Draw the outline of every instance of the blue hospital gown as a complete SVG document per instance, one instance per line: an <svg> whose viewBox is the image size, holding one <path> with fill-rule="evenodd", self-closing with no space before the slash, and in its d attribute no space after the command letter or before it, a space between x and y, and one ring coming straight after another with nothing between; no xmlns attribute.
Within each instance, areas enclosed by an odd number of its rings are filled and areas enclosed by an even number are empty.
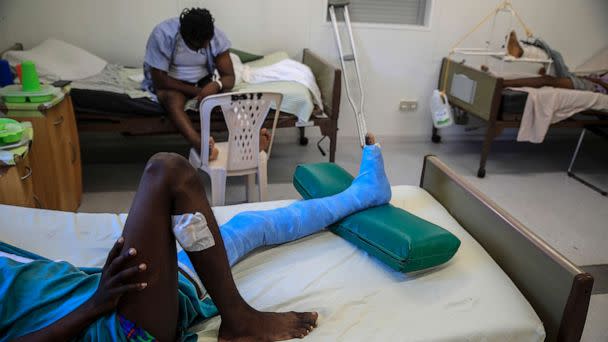
<svg viewBox="0 0 608 342"><path fill-rule="evenodd" d="M148 38L144 60L144 80L142 83L142 89L147 91L154 92L153 84L151 76L151 69L154 68L167 72L171 77L191 83L196 83L204 77L213 72L215 64L214 59L219 55L225 52L231 47L231 43L224 32L216 27L214 36L211 41L208 48L197 51L193 51L186 46L179 32L180 23L178 18L172 18L162 22L155 27Z"/></svg>
<svg viewBox="0 0 608 342"><path fill-rule="evenodd" d="M97 288L101 277L101 269L78 268L66 262L55 262L0 242L0 251L35 260L31 262L19 262L0 255L0 342L8 341L28 334L48 326L70 313L90 298ZM179 309L178 328L182 334L183 340L196 341L196 335L185 333L188 328L208 317L217 316L217 310L209 298L199 301L194 285L180 274L179 279ZM116 311L100 318L81 333L76 340L81 341L127 341L120 326Z"/></svg>

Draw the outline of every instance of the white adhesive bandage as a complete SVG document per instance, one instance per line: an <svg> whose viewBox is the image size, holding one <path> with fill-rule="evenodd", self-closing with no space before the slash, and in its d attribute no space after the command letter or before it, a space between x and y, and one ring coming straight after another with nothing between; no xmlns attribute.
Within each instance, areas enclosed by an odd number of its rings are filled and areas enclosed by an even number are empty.
<svg viewBox="0 0 608 342"><path fill-rule="evenodd" d="M199 212L191 214L176 215L172 216L172 225L174 234L177 241L183 249L189 252L198 252L214 246L215 242L204 216Z"/></svg>

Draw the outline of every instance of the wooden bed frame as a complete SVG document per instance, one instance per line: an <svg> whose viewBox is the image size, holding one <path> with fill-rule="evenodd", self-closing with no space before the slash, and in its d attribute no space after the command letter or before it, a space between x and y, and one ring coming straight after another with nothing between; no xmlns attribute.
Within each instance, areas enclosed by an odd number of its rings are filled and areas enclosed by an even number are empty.
<svg viewBox="0 0 608 342"><path fill-rule="evenodd" d="M482 148L481 157L477 176L481 178L485 177L486 171L485 166L493 140L501 134L504 128L520 128L522 113L507 113L501 112L501 104L504 87L502 78L493 76L488 73L451 60L445 87L443 83L446 78L446 66L448 59L444 57L439 79L439 89L445 89L451 105L475 116L487 122L487 128ZM587 111L552 125L550 127L578 128L585 128L603 126L608 128L608 114L599 112ZM473 103L468 103L450 94L452 80L455 74L464 75L477 83ZM438 129L433 127L432 134L432 141L438 144L441 140Z"/></svg>
<svg viewBox="0 0 608 342"><path fill-rule="evenodd" d="M341 96L341 70L323 59L308 49L304 49L302 63L310 67L320 88L324 107L323 111L317 109L313 111L310 121L306 123L300 123L295 115L281 113L277 127L282 128L298 127L300 134L300 144L305 145L309 142L305 135L305 127L319 126L322 136L330 139L329 158L330 162L334 162L337 145L338 122ZM75 111L78 128L79 132L118 132L125 135L139 136L146 135L173 134L179 133L174 125L167 115L148 117L129 113L118 113L111 115ZM211 128L212 133L228 132L222 115L219 111L216 116L217 120L212 119ZM263 125L264 128L272 128L274 116L274 111L270 112ZM17 43L11 47L1 52L0 55L11 50L23 50L23 44ZM194 126L200 131L199 117L193 117ZM324 156L326 153L319 147Z"/></svg>
<svg viewBox="0 0 608 342"><path fill-rule="evenodd" d="M420 185L444 206L449 212L486 251L505 272L532 306L543 323L547 334L546 341L580 341L585 323L594 280L590 274L584 272L555 250L507 212L459 176L435 156L427 156L424 162Z"/></svg>

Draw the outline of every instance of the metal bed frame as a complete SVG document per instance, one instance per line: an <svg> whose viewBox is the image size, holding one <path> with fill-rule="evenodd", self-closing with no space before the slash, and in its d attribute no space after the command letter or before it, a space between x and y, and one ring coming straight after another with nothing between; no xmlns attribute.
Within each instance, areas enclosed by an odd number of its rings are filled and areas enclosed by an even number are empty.
<svg viewBox="0 0 608 342"><path fill-rule="evenodd" d="M520 222L458 175L435 156L425 156L420 186L438 200L459 223L490 255L509 277L532 306L543 323L547 336L545 341L580 341L584 327L594 280L592 276L580 269L527 228Z"/></svg>
<svg viewBox="0 0 608 342"><path fill-rule="evenodd" d="M608 139L608 133L605 131L597 127L589 127L587 128L583 128L579 137L577 145L571 159L567 172L568 176L573 178L604 196L608 196L608 190L603 189L587 180L581 177L574 173L573 169L584 139L586 132L590 131L595 134L604 138Z"/></svg>
<svg viewBox="0 0 608 342"><path fill-rule="evenodd" d="M502 94L504 89L502 78L493 76L488 73L452 60L448 61L451 65L447 68L448 59L444 57L439 79L439 89L446 89L446 94L451 105L461 110L471 114L487 122L487 127L484 141L482 147L481 156L477 176L481 178L485 177L487 160L493 140L501 134L504 128L519 128L521 121L521 113L505 113L501 111ZM550 125L554 127L573 128L580 129L592 127L608 127L608 113L592 111L588 111L578 114L566 120ZM463 75L477 83L473 102L468 103L454 96L450 93L452 81L455 75ZM441 140L439 130L433 127L432 134L432 141L438 144ZM581 118L584 114L587 118Z"/></svg>

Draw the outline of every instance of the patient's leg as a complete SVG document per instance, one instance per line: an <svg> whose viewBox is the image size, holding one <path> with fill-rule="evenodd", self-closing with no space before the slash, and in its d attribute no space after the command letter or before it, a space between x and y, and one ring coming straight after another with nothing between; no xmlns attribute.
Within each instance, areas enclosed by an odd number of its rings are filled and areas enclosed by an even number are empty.
<svg viewBox="0 0 608 342"><path fill-rule="evenodd" d="M221 227L220 231L225 244L230 264L234 264L253 249L263 246L281 244L315 233L351 214L367 208L388 203L391 196L391 189L384 171L383 161L380 146L374 145L375 139L370 137L364 149L359 174L348 189L339 194L324 198L296 202L289 206L268 211L246 212L237 215Z"/></svg>
<svg viewBox="0 0 608 342"><path fill-rule="evenodd" d="M507 44L507 50L510 55L517 58L521 58L523 56L524 52L524 51L519 42L516 35L515 31L511 31L509 35L508 41Z"/></svg>
<svg viewBox="0 0 608 342"><path fill-rule="evenodd" d="M528 78L505 80L503 82L504 87L528 87L539 88L547 86L550 87L570 89L574 89L573 83L570 78L559 78L545 75L543 76Z"/></svg>
<svg viewBox="0 0 608 342"><path fill-rule="evenodd" d="M194 127L192 122L184 109L187 99L185 95L178 91L172 90L158 90L157 95L160 102L168 113L173 123L174 123L178 130L186 139L193 148L200 153L201 143L201 136ZM213 160L217 159L219 150L214 147L214 141L212 137L209 142L210 154L209 160Z"/></svg>
<svg viewBox="0 0 608 342"><path fill-rule="evenodd" d="M154 156L147 165L126 223L124 232L125 248L136 248L137 256L131 260L133 264L145 263L148 267L145 277L138 281L147 282L149 286L143 291L125 295L119 305L119 312L139 326L145 329L161 341L175 341L178 310L177 293L177 275L175 239L171 224L171 216L199 212L204 215L215 245L204 250L188 252L198 274L203 281L222 317L221 337L227 338L246 337L252 340L279 340L305 336L316 325L317 313L264 313L254 310L242 299L233 280L223 243L214 217L205 196L203 185L197 173L183 157L171 154L160 154Z"/></svg>

